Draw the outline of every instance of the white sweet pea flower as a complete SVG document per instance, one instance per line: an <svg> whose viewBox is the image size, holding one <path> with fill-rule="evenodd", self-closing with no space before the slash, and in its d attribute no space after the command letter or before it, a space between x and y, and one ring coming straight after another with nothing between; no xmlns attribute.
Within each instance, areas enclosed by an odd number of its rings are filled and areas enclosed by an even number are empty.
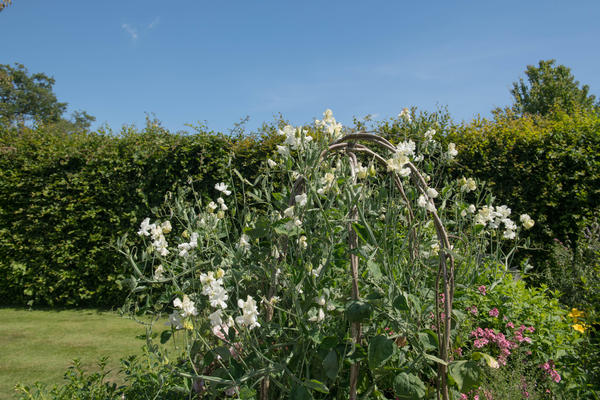
<svg viewBox="0 0 600 400"><path fill-rule="evenodd" d="M301 249L306 249L308 245L307 242L307 237L303 235L298 239L298 243Z"/></svg>
<svg viewBox="0 0 600 400"><path fill-rule="evenodd" d="M412 118L410 112L411 111L407 108L403 108L403 109L398 115L398 117L403 119L407 122L410 123L412 122Z"/></svg>
<svg viewBox="0 0 600 400"><path fill-rule="evenodd" d="M232 191L228 190L228 186L224 182L220 182L215 185L215 188L216 190L221 192L227 196L228 196L232 193L230 192Z"/></svg>
<svg viewBox="0 0 600 400"><path fill-rule="evenodd" d="M289 149L287 146L277 145L276 148L278 153L283 156L289 156L290 152L289 153Z"/></svg>
<svg viewBox="0 0 600 400"><path fill-rule="evenodd" d="M218 207L216 203L212 201L208 204L207 208L208 207L209 212L211 212L211 213L215 211Z"/></svg>
<svg viewBox="0 0 600 400"><path fill-rule="evenodd" d="M219 204L222 211L227 211L228 209L228 208L225 203L223 198L219 197L217 200L218 205Z"/></svg>
<svg viewBox="0 0 600 400"><path fill-rule="evenodd" d="M426 141L430 141L433 140L434 134L435 136L436 130L434 129L428 129L424 134L424 138L425 136Z"/></svg>
<svg viewBox="0 0 600 400"><path fill-rule="evenodd" d="M156 280L160 280L163 279L163 275L165 271L162 265L160 265L155 269L153 277L155 281Z"/></svg>
<svg viewBox="0 0 600 400"><path fill-rule="evenodd" d="M415 152L416 145L412 140L408 140L400 143L396 146L396 151L397 153L405 156L410 157L414 156Z"/></svg>
<svg viewBox="0 0 600 400"><path fill-rule="evenodd" d="M170 221L166 220L168 221L164 221L161 225L161 229L164 234L167 234L171 232L172 228Z"/></svg>
<svg viewBox="0 0 600 400"><path fill-rule="evenodd" d="M154 225L149 223L150 222L150 218L145 218L142 222L140 226L140 230L137 233L138 235L143 236L150 236L150 231Z"/></svg>
<svg viewBox="0 0 600 400"><path fill-rule="evenodd" d="M468 192L470 192L476 190L476 183L473 178L468 178L462 177L459 181L461 191Z"/></svg>
<svg viewBox="0 0 600 400"><path fill-rule="evenodd" d="M364 166L360 163L358 163L356 170L357 176L359 179L363 179L367 178L368 174L368 168Z"/></svg>
<svg viewBox="0 0 600 400"><path fill-rule="evenodd" d="M174 307L182 310L180 315L184 318L190 316L194 316L198 315L194 302L190 300L188 296L184 295L182 300L176 298L173 302Z"/></svg>
<svg viewBox="0 0 600 400"><path fill-rule="evenodd" d="M509 215L510 217L511 211L512 210L505 205L502 205L498 207L497 206L495 212L497 217L501 218L502 219L508 218Z"/></svg>
<svg viewBox="0 0 600 400"><path fill-rule="evenodd" d="M322 308L319 308L318 312L314 315L308 319L311 322L320 322L324 320L325 316L324 312Z"/></svg>
<svg viewBox="0 0 600 400"><path fill-rule="evenodd" d="M439 254L440 246L439 241L438 243L437 241L430 245L432 255L437 255Z"/></svg>
<svg viewBox="0 0 600 400"><path fill-rule="evenodd" d="M160 235L152 244L153 248L162 256L164 257L168 255L170 253L168 249L168 244L165 239L164 236Z"/></svg>
<svg viewBox="0 0 600 400"><path fill-rule="evenodd" d="M323 306L326 304L326 300L324 296L319 296L321 297L316 297L314 300L318 305Z"/></svg>
<svg viewBox="0 0 600 400"><path fill-rule="evenodd" d="M271 159L267 159L267 165L271 168L273 168L277 166L277 163Z"/></svg>
<svg viewBox="0 0 600 400"><path fill-rule="evenodd" d="M182 243L178 245L179 252L179 256L184 257L188 256L189 255L189 251L197 247L197 240L199 236L197 232L192 232L191 236L190 237L190 241L186 243Z"/></svg>
<svg viewBox="0 0 600 400"><path fill-rule="evenodd" d="M183 321L181 317L177 312L172 312L174 313L169 314L169 319L165 324L165 325L174 327L174 329L179 330L184 328L183 323Z"/></svg>
<svg viewBox="0 0 600 400"><path fill-rule="evenodd" d="M511 240L515 238L516 236L516 235L515 231L507 229L503 233L503 238L507 239L511 239Z"/></svg>
<svg viewBox="0 0 600 400"><path fill-rule="evenodd" d="M240 237L238 248L243 249L241 250L246 251L250 250L251 245L250 244L249 240L250 240L249 236L245 234L242 234Z"/></svg>
<svg viewBox="0 0 600 400"><path fill-rule="evenodd" d="M238 306L242 311L242 315L237 317L236 317L235 321L238 325L247 327L248 329L252 329L255 327L261 327L257 320L258 316L257 306L255 301L249 294L246 301L238 298Z"/></svg>
<svg viewBox="0 0 600 400"><path fill-rule="evenodd" d="M284 210L284 216L289 218L293 218L294 214L294 206L291 206Z"/></svg>
<svg viewBox="0 0 600 400"><path fill-rule="evenodd" d="M433 188L428 188L426 192L429 197L432 198L436 198L438 195L438 191Z"/></svg>
<svg viewBox="0 0 600 400"><path fill-rule="evenodd" d="M221 309L217 309L216 311L210 314L209 315L209 319L213 327L216 326L220 326L223 322L221 316L222 318L222 311Z"/></svg>
<svg viewBox="0 0 600 400"><path fill-rule="evenodd" d="M535 223L533 219L527 214L522 214L520 217L520 221L525 229L531 229L534 225Z"/></svg>
<svg viewBox="0 0 600 400"><path fill-rule="evenodd" d="M448 149L447 153L449 158L451 159L455 158L458 154L458 152L456 149L456 145L453 143L449 143L448 145Z"/></svg>
<svg viewBox="0 0 600 400"><path fill-rule="evenodd" d="M419 206L427 209L428 211L433 212L435 211L435 207L432 201L427 198L426 196L422 195L420 195L417 202Z"/></svg>
<svg viewBox="0 0 600 400"><path fill-rule="evenodd" d="M300 207L302 207L306 205L307 203L307 194L305 193L298 195L295 196L295 203Z"/></svg>
<svg viewBox="0 0 600 400"><path fill-rule="evenodd" d="M408 157L403 154L397 153L391 158L386 161L388 171L392 171L397 173L401 176L405 177L410 175L410 169L404 167L409 161Z"/></svg>
<svg viewBox="0 0 600 400"><path fill-rule="evenodd" d="M322 114L324 118L322 121L318 120L315 120L315 126L324 130L328 134L330 138L334 139L334 140L340 137L342 132L342 124L337 122L333 116L332 110L328 109Z"/></svg>
<svg viewBox="0 0 600 400"><path fill-rule="evenodd" d="M227 292L221 285L216 285L211 288L209 295L209 302L211 307L215 308L219 307L223 309L227 308L226 300L228 300L228 296Z"/></svg>
<svg viewBox="0 0 600 400"><path fill-rule="evenodd" d="M273 245L271 251L271 257L275 259L278 259L280 257L280 253L277 247L277 246Z"/></svg>
<svg viewBox="0 0 600 400"><path fill-rule="evenodd" d="M318 277L320 274L322 270L323 266L323 264L319 264L319 267L317 269L313 269L312 268L311 273L314 277Z"/></svg>

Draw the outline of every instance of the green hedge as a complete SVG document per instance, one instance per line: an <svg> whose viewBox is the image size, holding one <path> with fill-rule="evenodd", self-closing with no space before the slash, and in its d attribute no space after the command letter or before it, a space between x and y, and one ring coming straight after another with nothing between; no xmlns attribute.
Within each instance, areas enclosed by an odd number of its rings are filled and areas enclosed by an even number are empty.
<svg viewBox="0 0 600 400"><path fill-rule="evenodd" d="M558 113L545 117L535 116L516 117L509 112L496 112L494 120L478 120L455 127L446 137L446 141L456 143L458 151L457 166L452 172L454 179L461 176L474 177L486 181L500 202L508 204L513 210L513 214L528 213L537 223L529 233L535 245L549 248L555 238L575 244L582 230L597 216L600 209L600 116L594 113L569 115Z"/></svg>
<svg viewBox="0 0 600 400"><path fill-rule="evenodd" d="M136 227L144 217L151 215L151 208L161 205L166 193L192 181L196 190L207 195L214 194L214 183L229 179L228 161L234 149L241 155L235 159L250 177L259 172L258 166L271 142L247 138L235 140L212 132L202 132L187 136L170 133L150 121L145 129L124 128L119 136L107 132L66 134L52 126L19 132L5 129L0 131L0 300L5 305L93 306L106 307L120 306L127 292L119 283L128 274L122 258L113 248L116 239Z"/></svg>
<svg viewBox="0 0 600 400"><path fill-rule="evenodd" d="M171 134L154 121L149 121L144 129L125 128L117 135L103 131L91 133L65 133L56 125L21 131L0 127L0 278L0 304L9 305L91 306L102 307L120 306L128 290L119 285L128 268L112 246L125 233L131 233L153 208L161 205L166 194L191 181L197 192L214 197L214 183L229 180L231 167L237 168L250 182L261 173L261 167L280 139L275 134L276 126L265 126L260 135L230 137L200 129L193 135ZM455 142L459 151L458 161L450 176L440 176L433 179L472 177L487 181L500 202L508 204L515 214L529 213L537 222L529 233L535 245L546 247L556 238L575 243L580 232L599 211L600 197L600 117L594 114L562 115L517 118L507 113L497 113L494 120L477 120L456 126L451 123L446 112L416 114L412 125L398 119L375 123L373 127L395 142L411 136L417 126L437 129L436 138L444 143Z"/></svg>

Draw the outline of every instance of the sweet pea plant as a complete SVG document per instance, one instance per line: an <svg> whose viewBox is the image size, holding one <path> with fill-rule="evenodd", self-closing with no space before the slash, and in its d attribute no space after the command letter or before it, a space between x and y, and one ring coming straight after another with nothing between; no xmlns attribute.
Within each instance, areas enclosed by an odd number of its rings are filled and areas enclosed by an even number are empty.
<svg viewBox="0 0 600 400"><path fill-rule="evenodd" d="M226 396L250 399L372 398L377 399L456 398L480 384L485 370L506 364L514 338L475 329L473 335L460 334L471 327L464 310L454 309L455 287L468 288L493 265L493 273L506 274L520 231L535 224L526 214L515 219L507 205L493 205L493 198L468 177L449 182L440 181L438 172L458 154L454 145L443 146L436 139L436 122L416 128L411 111L405 109L393 123L406 135L394 144L374 132L352 131L341 126L328 109L311 127L281 127L282 142L274 156L265 162L265 174L254 182L247 182L238 171L232 171L230 182L216 184L213 199L186 201L185 194L170 200L156 218L141 220L138 245L121 247L134 272L131 278L132 293L126 308L136 314L167 315L171 329L162 333L161 342L176 341L178 352L168 354L149 340L149 346L173 373L184 378L189 398L222 398ZM467 349L462 356L455 351L459 346Z"/></svg>

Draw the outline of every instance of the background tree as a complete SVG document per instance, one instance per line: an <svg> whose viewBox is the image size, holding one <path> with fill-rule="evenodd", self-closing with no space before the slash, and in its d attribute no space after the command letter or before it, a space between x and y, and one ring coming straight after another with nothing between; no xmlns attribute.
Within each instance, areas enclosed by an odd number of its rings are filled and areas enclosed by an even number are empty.
<svg viewBox="0 0 600 400"><path fill-rule="evenodd" d="M515 99L513 110L519 114L534 114L545 115L557 108L571 114L577 110L592 110L599 105L594 104L595 96L589 94L589 85L578 86L580 81L576 81L569 68L562 65L555 66L555 60L540 60L538 66L528 65L526 72L528 84L521 78L518 82L514 82L511 92Z"/></svg>
<svg viewBox="0 0 600 400"><path fill-rule="evenodd" d="M42 73L29 75L28 70L21 64L15 64L15 68L8 65L0 65L0 120L11 125L23 126L27 123L37 122L46 123L59 121L66 109L67 103L58 102L56 97L52 90L55 80Z"/></svg>
<svg viewBox="0 0 600 400"><path fill-rule="evenodd" d="M12 1L10 0L0 0L0 12L6 7L12 3Z"/></svg>

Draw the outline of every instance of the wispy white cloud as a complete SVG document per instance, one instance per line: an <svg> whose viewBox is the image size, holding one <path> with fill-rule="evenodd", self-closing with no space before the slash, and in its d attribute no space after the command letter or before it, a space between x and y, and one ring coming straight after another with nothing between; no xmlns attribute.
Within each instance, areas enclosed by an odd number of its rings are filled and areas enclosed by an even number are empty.
<svg viewBox="0 0 600 400"><path fill-rule="evenodd" d="M135 41L138 39L138 34L137 29L134 28L128 24L125 23L121 26L123 30L124 30L130 35L132 40Z"/></svg>
<svg viewBox="0 0 600 400"><path fill-rule="evenodd" d="M142 25L136 24L122 23L121 27L130 37L133 42L135 42L142 36L149 31L155 29L160 23L160 17L157 17L152 20L152 22L146 25Z"/></svg>
<svg viewBox="0 0 600 400"><path fill-rule="evenodd" d="M160 22L160 17L156 17L148 26L147 28L150 30L156 27Z"/></svg>

